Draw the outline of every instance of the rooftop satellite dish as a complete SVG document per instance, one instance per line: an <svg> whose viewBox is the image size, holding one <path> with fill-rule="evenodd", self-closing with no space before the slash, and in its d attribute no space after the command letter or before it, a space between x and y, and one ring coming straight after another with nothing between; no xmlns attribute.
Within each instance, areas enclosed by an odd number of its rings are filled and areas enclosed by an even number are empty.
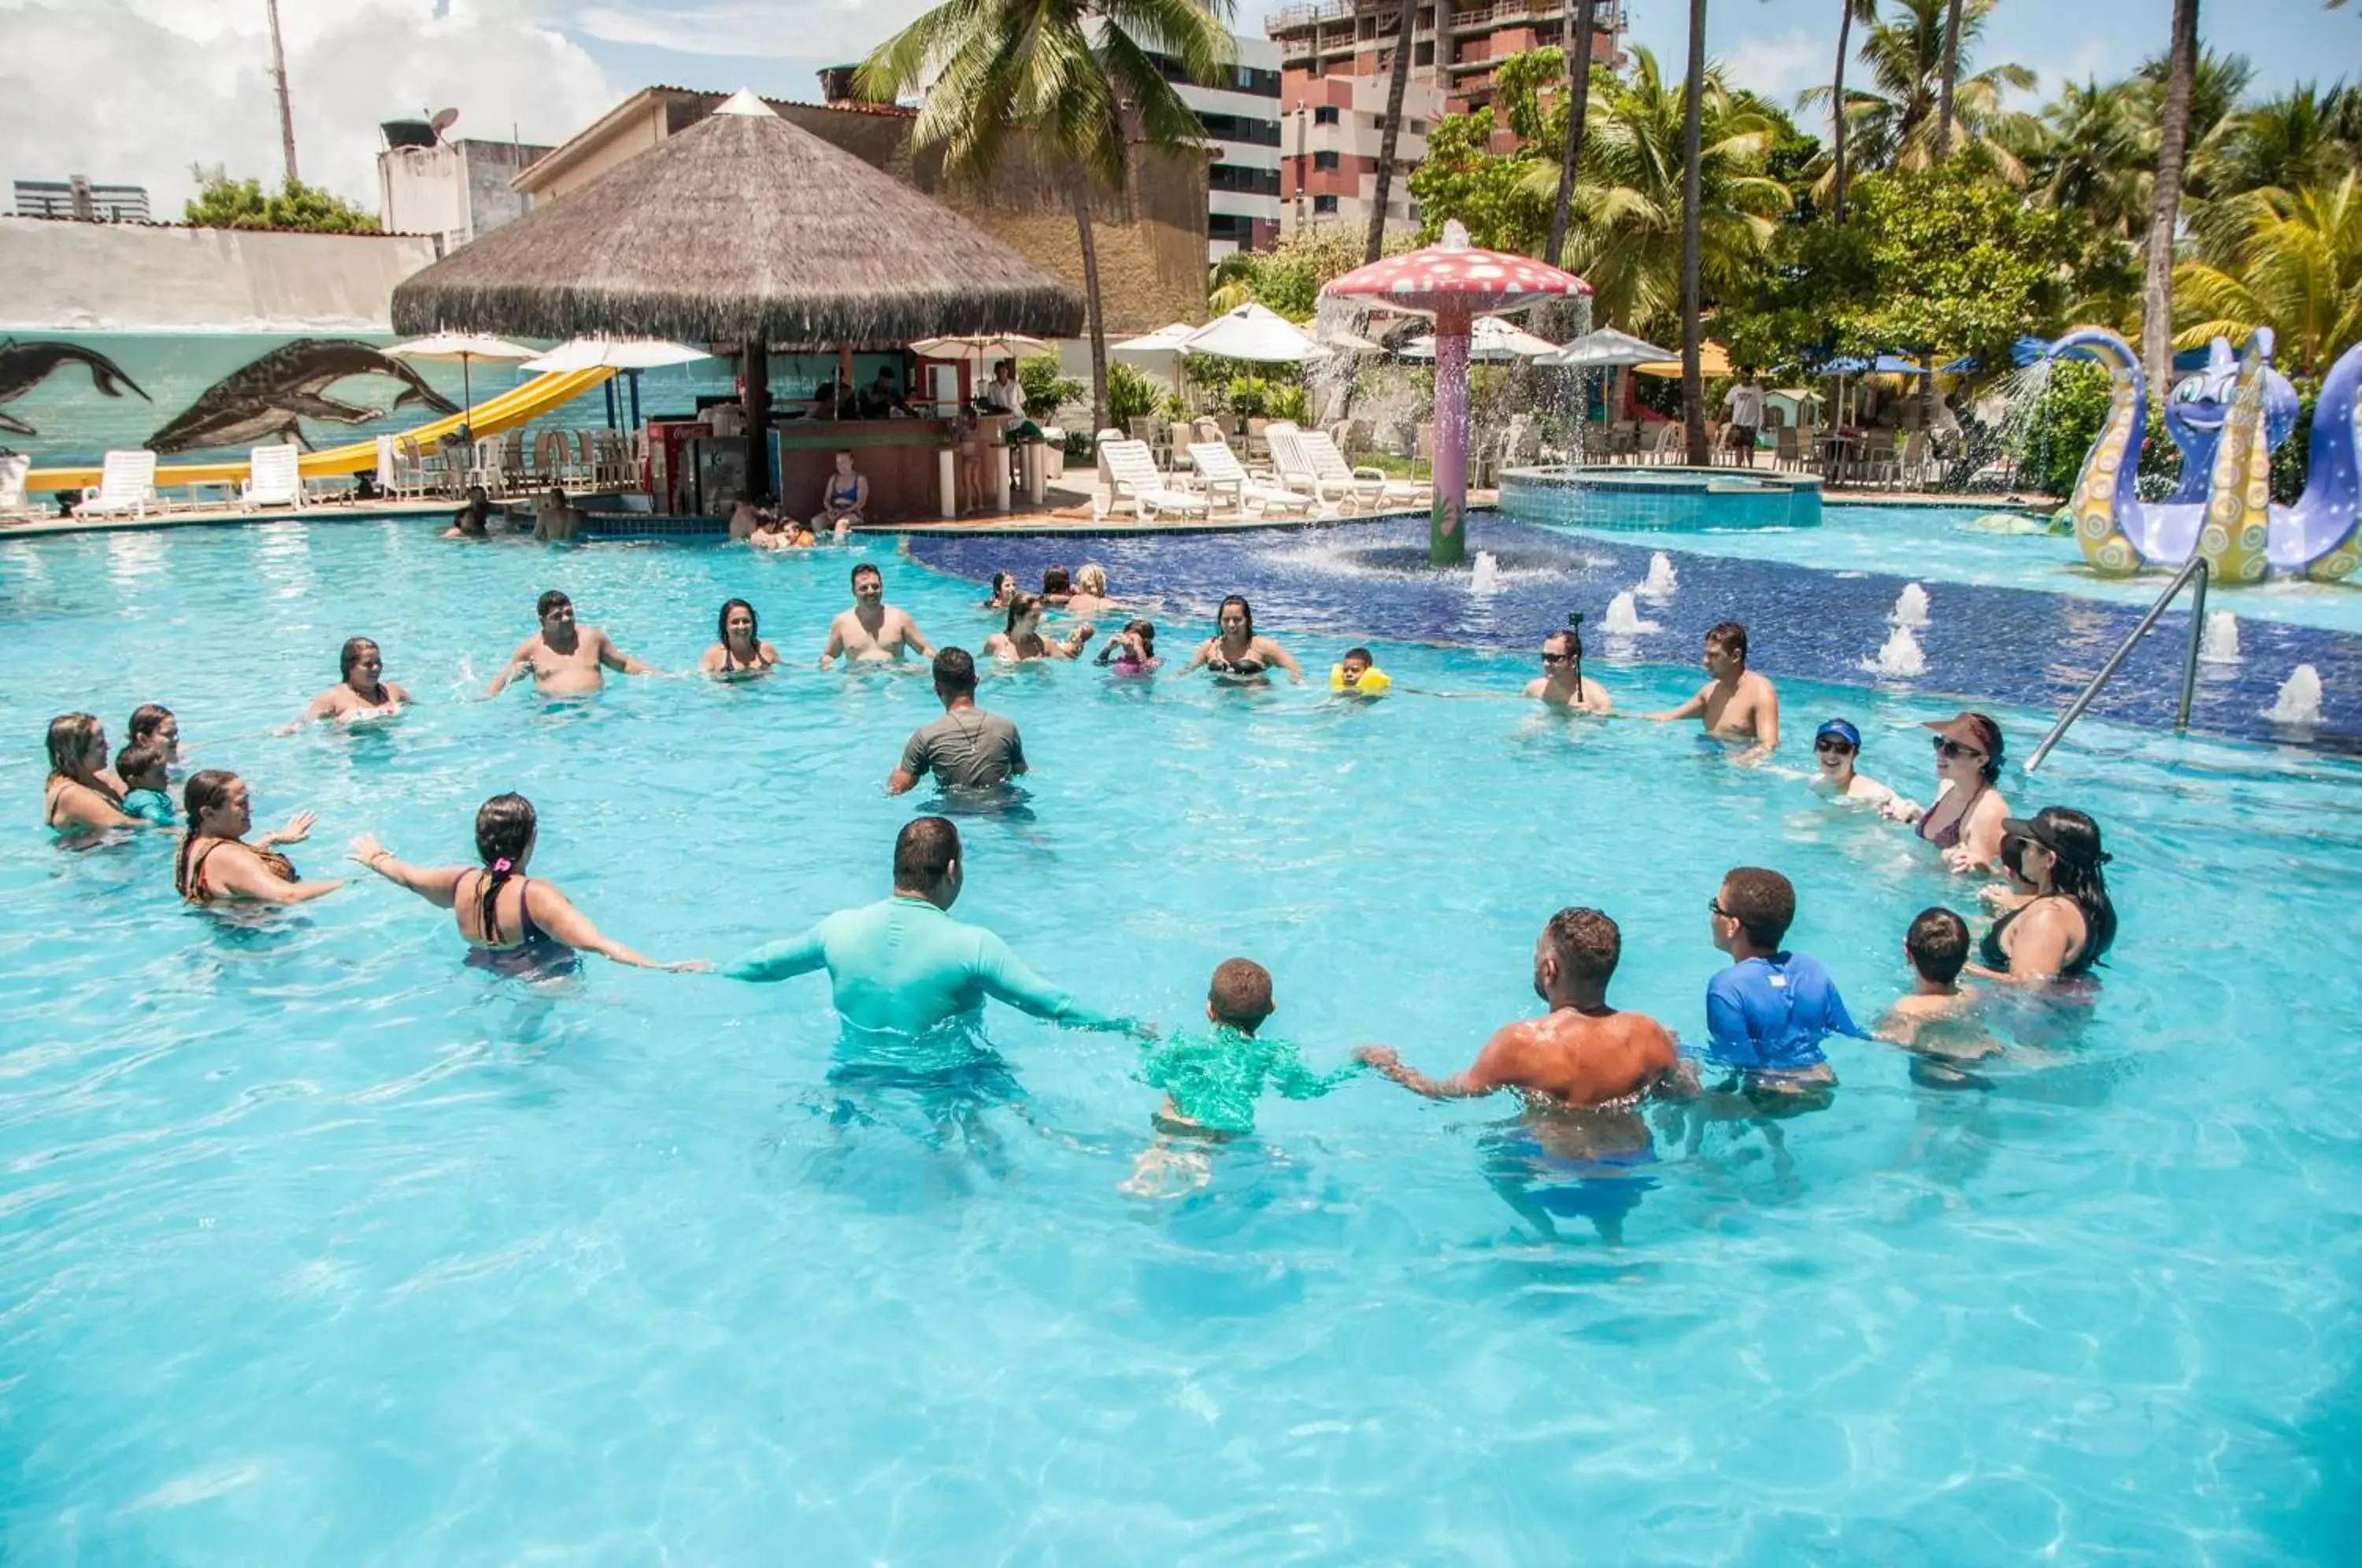
<svg viewBox="0 0 2362 1568"><path fill-rule="evenodd" d="M429 122L432 128L438 138L455 123L458 116L458 111L454 107L447 107L434 113Z"/></svg>

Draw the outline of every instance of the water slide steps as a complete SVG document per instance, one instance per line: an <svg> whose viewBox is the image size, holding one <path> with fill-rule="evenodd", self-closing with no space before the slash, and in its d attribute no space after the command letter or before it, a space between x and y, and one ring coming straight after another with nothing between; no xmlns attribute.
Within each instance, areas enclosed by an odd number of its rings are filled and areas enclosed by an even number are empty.
<svg viewBox="0 0 2362 1568"><path fill-rule="evenodd" d="M476 437L494 436L528 422L598 387L616 372L610 368L546 373L476 406L468 421ZM303 454L299 467L305 479L348 475L378 466L376 436L369 439ZM248 458L242 454L230 459L159 467L154 482L159 489L198 483L237 482L248 478ZM28 491L98 488L102 478L100 467L35 469L27 477ZM404 432L425 447L458 430L463 415L453 414Z"/></svg>

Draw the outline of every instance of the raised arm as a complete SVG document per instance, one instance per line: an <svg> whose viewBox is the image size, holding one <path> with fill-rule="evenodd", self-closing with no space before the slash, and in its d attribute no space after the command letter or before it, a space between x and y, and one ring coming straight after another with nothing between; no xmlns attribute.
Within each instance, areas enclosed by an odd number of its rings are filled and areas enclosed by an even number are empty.
<svg viewBox="0 0 2362 1568"><path fill-rule="evenodd" d="M1070 1027L1113 1032L1130 1031L1136 1027L1134 1021L1087 1008L1031 969L996 933L981 932L974 973L987 994L1030 1014Z"/></svg>
<svg viewBox="0 0 2362 1568"><path fill-rule="evenodd" d="M538 638L537 635L522 640L507 657L501 670L491 681L485 693L487 698L498 695L530 661L531 652Z"/></svg>
<svg viewBox="0 0 2362 1568"><path fill-rule="evenodd" d="M1327 1073L1316 1073L1305 1064L1295 1043L1282 1040L1271 1042L1271 1077L1274 1087L1286 1099L1301 1100L1318 1098L1361 1072L1363 1063L1353 1060Z"/></svg>
<svg viewBox="0 0 2362 1568"><path fill-rule="evenodd" d="M1299 663L1275 642L1266 638L1259 637L1255 640L1261 644L1269 662L1276 665L1287 671L1295 682L1301 683L1304 679L1304 672Z"/></svg>
<svg viewBox="0 0 2362 1568"><path fill-rule="evenodd" d="M288 882L270 871L249 846L239 845L246 853L225 856L216 852L206 857L204 867L215 889L256 901L282 905L300 903L329 894L345 885L341 879Z"/></svg>
<svg viewBox="0 0 2362 1568"><path fill-rule="evenodd" d="M824 966L825 955L820 927L816 926L799 936L767 944L723 966L718 972L724 977L757 983L780 981L817 970Z"/></svg>
<svg viewBox="0 0 2362 1568"><path fill-rule="evenodd" d="M458 882L467 868L459 867L414 867L395 857L371 835L363 834L351 841L350 858L440 908L453 908Z"/></svg>
<svg viewBox="0 0 2362 1568"><path fill-rule="evenodd" d="M1356 1053L1357 1059L1396 1082L1429 1099L1442 1099L1477 1098L1493 1092L1510 1080L1501 1076L1504 1060L1519 1046L1528 1025L1521 1022L1506 1026L1490 1037L1468 1069L1446 1078L1432 1078L1402 1063L1393 1047L1365 1046Z"/></svg>
<svg viewBox="0 0 2362 1568"><path fill-rule="evenodd" d="M679 971L711 967L705 960L666 962L652 960L624 944L605 936L554 885L537 878L527 882L524 895L533 920L547 934L570 948L598 953L615 962L646 968Z"/></svg>
<svg viewBox="0 0 2362 1568"><path fill-rule="evenodd" d="M599 658L602 665L624 674L641 674L655 673L652 668L622 652L603 630L599 633Z"/></svg>

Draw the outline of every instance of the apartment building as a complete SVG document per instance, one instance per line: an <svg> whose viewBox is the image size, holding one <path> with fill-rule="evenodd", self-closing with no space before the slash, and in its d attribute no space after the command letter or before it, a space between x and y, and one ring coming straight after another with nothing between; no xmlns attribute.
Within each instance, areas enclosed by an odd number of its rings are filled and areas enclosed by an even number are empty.
<svg viewBox="0 0 2362 1568"><path fill-rule="evenodd" d="M1280 47L1264 38L1235 38L1237 54L1233 80L1216 87L1187 82L1175 61L1161 61L1183 100L1197 112L1207 131L1213 160L1208 176L1208 249L1209 261L1236 250L1268 248L1277 241L1282 228Z"/></svg>
<svg viewBox="0 0 2362 1568"><path fill-rule="evenodd" d="M149 199L145 187L94 183L78 173L64 181L17 180L14 182L14 216L95 222L124 222L143 223L150 221Z"/></svg>
<svg viewBox="0 0 2362 1568"><path fill-rule="evenodd" d="M1366 227L1402 10L1393 0L1319 0L1273 13L1264 25L1282 59L1282 231L1308 223L1331 222ZM1568 5L1588 8L1596 61L1612 70L1622 65L1623 0L1420 0L1414 26L1410 71L1387 226L1415 227L1418 219L1407 193L1407 174L1424 155L1428 127L1439 117L1490 104L1499 61L1533 48L1563 43Z"/></svg>

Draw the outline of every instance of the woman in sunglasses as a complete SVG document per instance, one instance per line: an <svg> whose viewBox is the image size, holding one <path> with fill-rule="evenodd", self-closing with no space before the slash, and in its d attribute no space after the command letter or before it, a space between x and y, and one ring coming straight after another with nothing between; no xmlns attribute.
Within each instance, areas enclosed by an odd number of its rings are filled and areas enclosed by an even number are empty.
<svg viewBox="0 0 2362 1568"><path fill-rule="evenodd" d="M1819 725L1813 744L1817 771L1812 781L1813 789L1834 799L1863 802L1882 809L1898 798L1890 787L1857 772L1855 765L1862 744L1859 731L1849 721L1834 718Z"/></svg>
<svg viewBox="0 0 2362 1568"><path fill-rule="evenodd" d="M1995 787L2003 762L2003 742L1997 722L1981 712L1967 712L1948 721L1930 722L1925 727L1934 731L1935 767L1940 788L1934 802L1924 810L1904 800L1879 808L1890 819L1915 825L1919 836L1941 851L1946 866L1955 872L1979 872L1991 867L1999 856L2008 808Z"/></svg>
<svg viewBox="0 0 2362 1568"><path fill-rule="evenodd" d="M2025 985L2037 986L2082 977L2109 950L2116 929L2116 918L2101 867L2113 857L2103 851L2100 830L2092 817L2070 809L2049 807L2029 819L2006 819L2003 833L2024 877L2036 889L2026 902L1999 917L1981 940L1975 972Z"/></svg>

